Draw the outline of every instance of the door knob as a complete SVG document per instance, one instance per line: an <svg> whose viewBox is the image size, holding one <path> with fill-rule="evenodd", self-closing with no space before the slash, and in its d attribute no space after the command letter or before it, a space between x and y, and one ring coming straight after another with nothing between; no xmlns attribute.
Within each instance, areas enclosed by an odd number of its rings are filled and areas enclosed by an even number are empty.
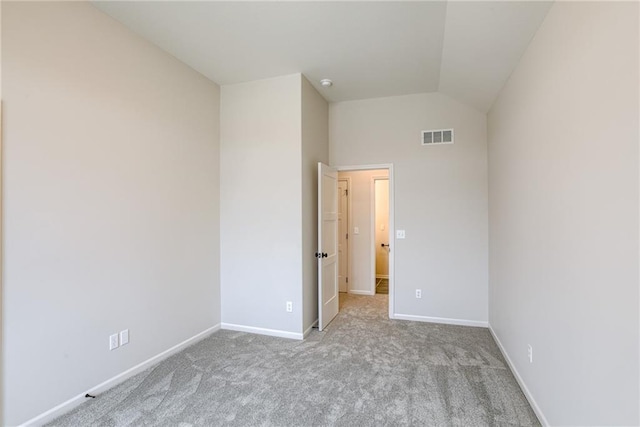
<svg viewBox="0 0 640 427"><path fill-rule="evenodd" d="M328 257L328 254L326 253L322 253L322 258L324 258Z"/></svg>

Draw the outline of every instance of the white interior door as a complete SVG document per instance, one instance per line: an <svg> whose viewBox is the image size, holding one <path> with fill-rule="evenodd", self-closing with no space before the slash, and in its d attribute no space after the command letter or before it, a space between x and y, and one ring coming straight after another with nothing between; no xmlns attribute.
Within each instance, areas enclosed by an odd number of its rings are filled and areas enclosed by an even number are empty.
<svg viewBox="0 0 640 427"><path fill-rule="evenodd" d="M315 255L318 259L318 272L319 330L322 331L333 319L337 315L339 308L338 271L338 183L337 170L318 162L318 251Z"/></svg>
<svg viewBox="0 0 640 427"><path fill-rule="evenodd" d="M338 270L339 292L348 292L348 253L349 255L348 246L348 183L346 179L339 179L338 184Z"/></svg>

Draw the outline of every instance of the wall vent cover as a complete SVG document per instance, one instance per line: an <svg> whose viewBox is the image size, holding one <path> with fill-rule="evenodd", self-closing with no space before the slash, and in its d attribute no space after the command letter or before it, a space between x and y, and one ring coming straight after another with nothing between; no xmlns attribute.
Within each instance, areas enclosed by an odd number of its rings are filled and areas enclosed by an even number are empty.
<svg viewBox="0 0 640 427"><path fill-rule="evenodd" d="M454 129L440 129L438 130L434 130L422 131L422 138L421 145L431 145L454 144Z"/></svg>

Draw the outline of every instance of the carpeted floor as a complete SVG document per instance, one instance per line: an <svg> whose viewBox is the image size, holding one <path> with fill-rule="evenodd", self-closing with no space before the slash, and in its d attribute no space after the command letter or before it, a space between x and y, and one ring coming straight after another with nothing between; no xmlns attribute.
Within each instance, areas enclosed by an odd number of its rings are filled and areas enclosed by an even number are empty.
<svg viewBox="0 0 640 427"><path fill-rule="evenodd" d="M57 426L129 426L152 425L185 427L226 425L249 426L324 426L329 425L352 426L412 425L417 426L524 426L540 425L490 335L487 329L392 320L387 319L388 295L358 296L341 294L341 312L324 332L314 331L306 341L298 341L227 331L220 331L82 405L50 424Z"/></svg>

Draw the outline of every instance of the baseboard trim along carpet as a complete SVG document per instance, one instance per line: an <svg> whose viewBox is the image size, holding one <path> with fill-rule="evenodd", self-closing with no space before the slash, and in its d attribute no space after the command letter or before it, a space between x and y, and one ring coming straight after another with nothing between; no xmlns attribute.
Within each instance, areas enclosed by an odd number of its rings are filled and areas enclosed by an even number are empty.
<svg viewBox="0 0 640 427"><path fill-rule="evenodd" d="M478 327L488 328L488 322L484 321L467 320L461 319L446 318L432 317L415 315L397 314L397 313L392 316L393 319L414 321L432 323L437 323L455 325Z"/></svg>
<svg viewBox="0 0 640 427"><path fill-rule="evenodd" d="M221 323L221 329L228 330L258 334L278 337L292 339L300 340L304 339L303 333L299 333L286 331L263 328L250 326L241 325L226 323Z"/></svg>
<svg viewBox="0 0 640 427"><path fill-rule="evenodd" d="M316 319L312 324L312 325L305 330L303 334L303 339L306 339L308 335L309 335L313 328L318 326L318 319Z"/></svg>
<svg viewBox="0 0 640 427"><path fill-rule="evenodd" d="M350 294L357 295L366 295L368 296L375 295L375 291L371 292L373 291L355 290L348 290L349 295Z"/></svg>
<svg viewBox="0 0 640 427"><path fill-rule="evenodd" d="M159 362L191 345L205 338L211 334L221 329L221 325L217 324L170 348L115 376L109 379L45 412L29 420L20 426L22 427L35 426L39 426L49 422L68 412L87 400L84 394L99 394L119 384Z"/></svg>
<svg viewBox="0 0 640 427"><path fill-rule="evenodd" d="M515 378L523 392L526 398L529 402L533 410L543 427L549 427L550 425L547 420L542 411L533 397L509 356L498 337L491 326L489 324L489 329L492 336L508 365Z"/></svg>

